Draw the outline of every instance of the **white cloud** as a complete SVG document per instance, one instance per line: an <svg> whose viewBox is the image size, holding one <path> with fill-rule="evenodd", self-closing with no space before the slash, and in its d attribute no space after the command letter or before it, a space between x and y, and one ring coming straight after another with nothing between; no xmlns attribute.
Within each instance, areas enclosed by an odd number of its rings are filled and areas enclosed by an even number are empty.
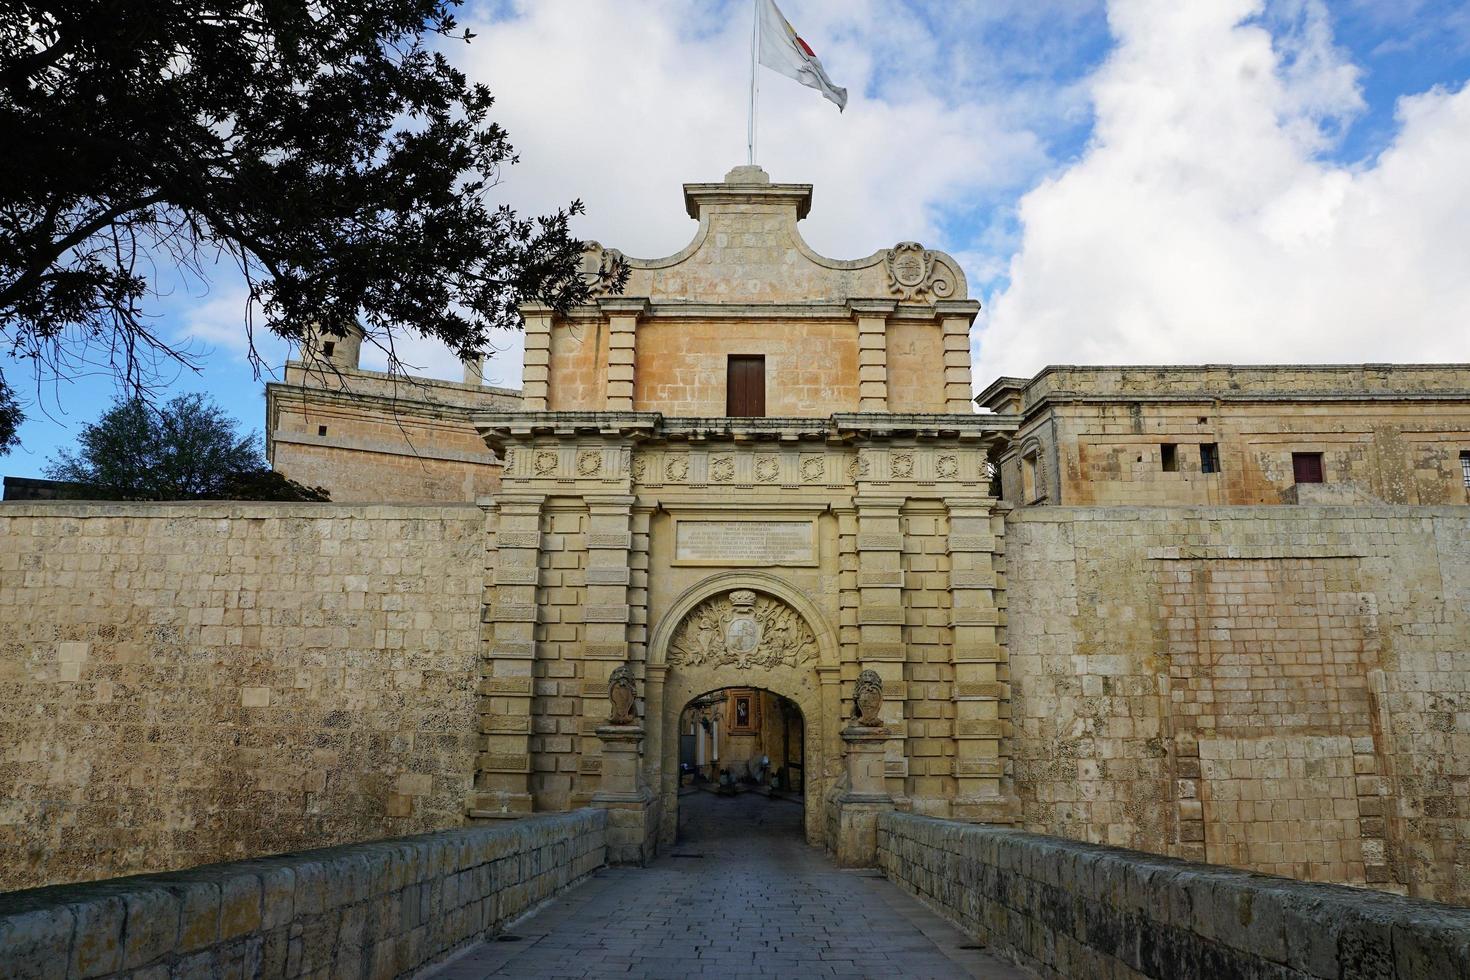
<svg viewBox="0 0 1470 980"><path fill-rule="evenodd" d="M632 255L654 258L676 252L691 240L696 224L684 214L682 182L721 180L727 169L745 163L750 24L749 3L691 4L682 0L606 3L524 0L508 18L486 21L470 9L461 19L477 36L473 43L446 51L474 80L486 83L498 100L491 116L508 130L522 162L506 169L498 195L524 213L544 213L580 196L589 210L575 231ZM757 161L778 181L814 183L813 209L801 229L814 249L837 258L859 257L908 238L951 249L965 244L942 241L940 222L946 208L973 203L1000 188L1023 185L1047 162L1030 121L1062 104L1054 97L1027 117L1016 113L1001 96L956 88L963 69L934 56L939 47L929 28L910 12L884 3L837 0L787 0L782 9L817 51L836 82L850 89L850 104L842 115L818 94L762 68ZM427 342L400 343L405 359L430 367L430 373L458 377L449 353ZM519 383L520 340L517 335L486 367L491 382Z"/></svg>
<svg viewBox="0 0 1470 980"><path fill-rule="evenodd" d="M1022 242L1010 265L1010 285L994 298L988 321L979 333L978 383L1000 374L1028 374L1048 363L1134 363L1464 360L1470 332L1470 209L1470 88L1437 89L1399 101L1397 138L1377 159L1357 168L1325 162L1320 153L1361 106L1356 71L1333 42L1320 1L1296 4L1295 28L1275 40L1258 19L1262 4L1248 0L1114 0L1108 18L1119 43L1089 84L1097 118L1093 141L1079 162L1021 199Z"/></svg>

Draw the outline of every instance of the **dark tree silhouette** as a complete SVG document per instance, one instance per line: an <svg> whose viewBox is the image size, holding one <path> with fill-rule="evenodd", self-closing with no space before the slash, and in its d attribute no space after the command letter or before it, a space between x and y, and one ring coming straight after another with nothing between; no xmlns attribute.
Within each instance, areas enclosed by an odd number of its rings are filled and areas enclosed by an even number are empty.
<svg viewBox="0 0 1470 980"><path fill-rule="evenodd" d="M177 395L158 410L140 397L118 402L79 435L77 453L61 450L45 469L49 478L76 484L75 494L100 499L148 500L229 499L324 501L330 498L323 488L304 487L268 469L260 451L258 434L239 435L235 421L202 394Z"/></svg>
<svg viewBox="0 0 1470 980"><path fill-rule="evenodd" d="M490 199L503 167L516 161L505 130L489 120L492 96L453 67L436 46L472 38L456 26L450 0L0 0L0 218L0 332L13 356L33 360L40 378L73 376L102 364L118 374L131 394L148 393L168 364L192 364L189 353L158 332L144 306L157 268L178 265L203 279L217 258L227 257L244 272L251 296L240 325L252 338L257 325L298 342L311 323L334 335L359 323L398 368L393 339L408 332L441 340L464 358L486 351L491 329L519 325L518 304L532 299L562 310L585 300L597 279L580 275L582 244L570 234L569 219L583 209L576 201L548 216L529 220ZM619 291L627 270L603 268L600 285Z"/></svg>

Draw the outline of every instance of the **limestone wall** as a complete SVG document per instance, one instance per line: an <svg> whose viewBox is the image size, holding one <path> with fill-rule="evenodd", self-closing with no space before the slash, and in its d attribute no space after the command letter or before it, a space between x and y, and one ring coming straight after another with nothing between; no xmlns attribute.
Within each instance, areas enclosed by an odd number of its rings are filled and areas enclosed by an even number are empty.
<svg viewBox="0 0 1470 980"><path fill-rule="evenodd" d="M967 825L898 813L885 813L878 821L878 858L885 875L932 906L994 951L1030 968L1043 978L1101 978L1266 977L1295 980L1373 977L1385 980L1454 977L1470 974L1470 910L1354 889L1291 881L993 827Z"/></svg>
<svg viewBox="0 0 1470 980"><path fill-rule="evenodd" d="M1253 508L1036 508L1012 513L1007 526L1007 585L1014 779L1026 829L1322 881L1358 884L1470 904L1470 515L1460 508Z"/></svg>
<svg viewBox="0 0 1470 980"><path fill-rule="evenodd" d="M0 969L5 976L46 980L85 977L282 977L330 976L390 978L415 975L424 965L485 936L604 864L607 816L603 811L581 810L574 813L208 867L178 873L21 892L0 897Z"/></svg>
<svg viewBox="0 0 1470 980"><path fill-rule="evenodd" d="M484 516L475 506L436 507L257 504L106 504L37 503L0 505L0 852L0 889L150 871L460 825L475 766L480 602L484 575Z"/></svg>

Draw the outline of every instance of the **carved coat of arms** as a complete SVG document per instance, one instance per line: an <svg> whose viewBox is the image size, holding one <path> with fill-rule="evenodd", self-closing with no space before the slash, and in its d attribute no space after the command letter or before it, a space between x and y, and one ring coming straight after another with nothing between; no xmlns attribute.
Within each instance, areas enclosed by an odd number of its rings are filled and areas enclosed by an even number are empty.
<svg viewBox="0 0 1470 980"><path fill-rule="evenodd" d="M908 300L916 298L925 291L934 263L934 253L915 242L904 242L887 251L885 259L890 276L890 289L902 299Z"/></svg>
<svg viewBox="0 0 1470 980"><path fill-rule="evenodd" d="M743 669L755 667L795 666L817 657L817 643L811 628L798 612L776 599L745 588L707 599L688 614L676 629L669 643L668 662L674 665L728 665Z"/></svg>

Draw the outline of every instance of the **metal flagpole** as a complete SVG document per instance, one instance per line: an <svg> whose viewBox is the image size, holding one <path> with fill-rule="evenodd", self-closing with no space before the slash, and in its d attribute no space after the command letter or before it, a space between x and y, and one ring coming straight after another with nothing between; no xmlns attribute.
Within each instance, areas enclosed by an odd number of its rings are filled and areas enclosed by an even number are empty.
<svg viewBox="0 0 1470 980"><path fill-rule="evenodd" d="M760 16L759 6L760 0L752 0L753 19L751 49L750 84L748 120L748 165L754 166L755 162L757 92L757 62Z"/></svg>

